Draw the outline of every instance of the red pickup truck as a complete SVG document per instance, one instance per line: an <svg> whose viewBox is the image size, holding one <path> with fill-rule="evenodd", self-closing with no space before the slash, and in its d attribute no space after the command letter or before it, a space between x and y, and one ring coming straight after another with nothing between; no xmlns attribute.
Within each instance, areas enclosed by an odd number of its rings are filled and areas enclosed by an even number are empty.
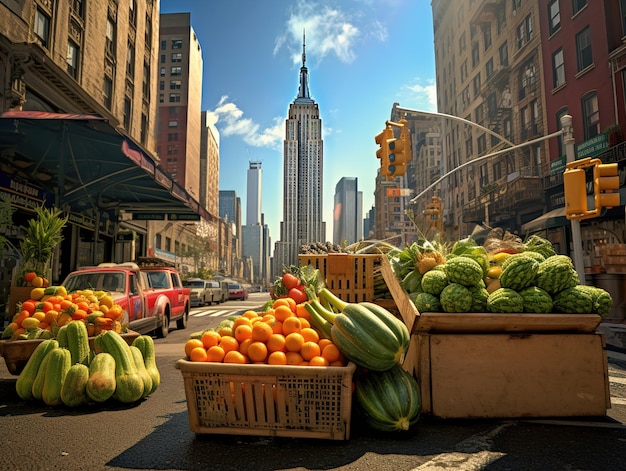
<svg viewBox="0 0 626 471"><path fill-rule="evenodd" d="M140 267L136 262L119 263L106 263L93 267L82 268L69 274L62 283L69 292L86 289L103 290L111 293L115 302L124 308L123 324L127 324L128 328L141 334L154 334L160 338L168 336L170 322L175 321L178 329L186 329L190 307L190 289L183 286L179 273L174 268L152 264Z"/></svg>

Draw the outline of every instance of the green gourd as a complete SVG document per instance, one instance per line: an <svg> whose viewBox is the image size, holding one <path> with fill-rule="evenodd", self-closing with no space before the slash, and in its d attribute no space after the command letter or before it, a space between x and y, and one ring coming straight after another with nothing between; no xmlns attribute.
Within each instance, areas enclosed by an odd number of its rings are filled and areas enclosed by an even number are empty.
<svg viewBox="0 0 626 471"><path fill-rule="evenodd" d="M31 355L24 368L16 380L16 391L19 397L24 400L30 400L34 399L33 394L33 384L44 359L50 351L58 347L58 342L54 339L47 339L39 343Z"/></svg>
<svg viewBox="0 0 626 471"><path fill-rule="evenodd" d="M154 346L154 342L151 336L147 335L141 335L133 341L132 345L136 347L141 351L145 367L152 379L152 388L146 395L154 393L160 384L161 376L156 364L156 359Z"/></svg>

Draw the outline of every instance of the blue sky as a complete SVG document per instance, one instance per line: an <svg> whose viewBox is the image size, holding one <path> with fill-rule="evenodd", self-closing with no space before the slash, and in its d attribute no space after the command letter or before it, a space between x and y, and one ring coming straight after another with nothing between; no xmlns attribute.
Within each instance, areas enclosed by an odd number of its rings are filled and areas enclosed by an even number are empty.
<svg viewBox="0 0 626 471"><path fill-rule="evenodd" d="M364 217L373 205L376 172L379 166L374 138L383 128L395 101L406 107L429 111L436 111L432 13L429 0L161 0L161 13L190 12L192 26L202 47L203 65L202 109L210 112L220 136L220 190L235 190L242 202L242 216L245 224L246 177L249 161L262 161L262 209L273 243L281 238L279 230L282 217L282 150L286 117L289 105L297 95L302 48L302 34L306 30L306 64L308 68L311 97L318 103L323 126L324 152L323 196L324 218L327 228L326 240L332 241L332 221L335 186L342 177L357 177L359 189L363 192Z"/></svg>

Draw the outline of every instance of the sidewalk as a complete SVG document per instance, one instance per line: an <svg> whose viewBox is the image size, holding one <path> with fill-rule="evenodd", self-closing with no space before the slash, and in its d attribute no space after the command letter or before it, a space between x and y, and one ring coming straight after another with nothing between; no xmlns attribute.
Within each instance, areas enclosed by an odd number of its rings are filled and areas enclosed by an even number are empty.
<svg viewBox="0 0 626 471"><path fill-rule="evenodd" d="M614 351L626 354L626 324L620 323L601 322L597 330L604 334L606 345L606 349L610 351Z"/></svg>

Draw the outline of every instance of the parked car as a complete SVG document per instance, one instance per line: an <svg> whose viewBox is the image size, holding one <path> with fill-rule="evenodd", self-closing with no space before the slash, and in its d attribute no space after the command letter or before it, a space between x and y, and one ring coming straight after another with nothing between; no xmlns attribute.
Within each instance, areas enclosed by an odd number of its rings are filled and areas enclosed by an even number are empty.
<svg viewBox="0 0 626 471"><path fill-rule="evenodd" d="M226 284L225 290L222 282L215 280L206 280L210 290L211 294L212 302L218 304L227 301L229 297L228 294L228 287Z"/></svg>
<svg viewBox="0 0 626 471"><path fill-rule="evenodd" d="M246 288L240 284L236 283L229 283L229 299L247 300L248 296L248 292Z"/></svg>
<svg viewBox="0 0 626 471"><path fill-rule="evenodd" d="M183 282L184 285L190 289L190 303L192 307L197 307L207 305L211 305L213 301L213 292L209 281L197 278L192 278Z"/></svg>

